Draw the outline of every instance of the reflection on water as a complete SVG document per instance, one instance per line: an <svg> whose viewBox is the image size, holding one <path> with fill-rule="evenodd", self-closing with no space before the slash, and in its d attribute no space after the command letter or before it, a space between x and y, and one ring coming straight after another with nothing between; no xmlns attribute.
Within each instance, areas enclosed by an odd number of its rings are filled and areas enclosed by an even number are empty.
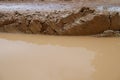
<svg viewBox="0 0 120 80"><path fill-rule="evenodd" d="M0 36L0 80L120 80L120 38L104 38L84 37L69 37L63 36L65 37L59 36L50 36L34 35L14 34L5 34L1 33Z"/></svg>

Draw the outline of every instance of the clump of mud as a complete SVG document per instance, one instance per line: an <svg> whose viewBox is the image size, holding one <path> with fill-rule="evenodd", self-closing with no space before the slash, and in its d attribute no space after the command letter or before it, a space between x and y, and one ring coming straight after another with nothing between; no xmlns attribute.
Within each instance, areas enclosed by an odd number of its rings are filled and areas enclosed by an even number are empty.
<svg viewBox="0 0 120 80"><path fill-rule="evenodd" d="M120 31L107 30L102 33L94 35L96 37L120 37Z"/></svg>
<svg viewBox="0 0 120 80"><path fill-rule="evenodd" d="M21 6L23 7L23 2L22 5L20 4L13 4L11 5L15 5L17 6L13 8L5 7L0 6L1 7L0 18L0 30L1 32L20 33L36 34L40 34L59 35L91 35L98 34L102 33L107 30L119 31L120 29L120 10L112 10L113 6L112 8L113 5L110 5L106 6L102 4L97 5L95 4L90 4L93 6L88 5L80 6L76 6L72 4L68 4L66 3L59 5L61 4L54 4L55 6L52 5L52 3L47 3L48 6L49 5L48 9L49 11L42 6L46 5L46 4L43 3L41 6L41 4L35 5L36 7L35 8L31 7L30 8L31 4L24 4L25 7L29 7L26 9L21 9ZM66 7L63 9L64 5ZM118 5L117 8L120 8ZM101 34L101 36L105 36L103 35ZM8 5L9 7L11 4ZM33 3L32 6L34 6L34 5ZM32 10L35 9L37 10ZM30 6L27 6L28 5ZM50 6L51 5L53 6ZM57 8L54 8L55 7ZM106 32L105 33L106 35Z"/></svg>

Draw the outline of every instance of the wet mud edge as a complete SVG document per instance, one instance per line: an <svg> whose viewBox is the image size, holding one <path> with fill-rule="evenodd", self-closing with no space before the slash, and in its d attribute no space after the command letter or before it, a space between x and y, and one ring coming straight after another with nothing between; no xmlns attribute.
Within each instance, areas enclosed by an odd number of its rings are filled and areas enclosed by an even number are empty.
<svg viewBox="0 0 120 80"><path fill-rule="evenodd" d="M88 7L89 6L84 6L72 11L56 11L56 10L52 12L48 12L36 11L31 13L28 11L27 13L27 9L24 13L19 11L7 12L1 11L0 14L0 32L18 33L36 34L41 34L58 35L92 35L102 33L107 30L120 31L120 15L119 11L114 11L112 12L107 10L103 10L101 11L96 8Z"/></svg>

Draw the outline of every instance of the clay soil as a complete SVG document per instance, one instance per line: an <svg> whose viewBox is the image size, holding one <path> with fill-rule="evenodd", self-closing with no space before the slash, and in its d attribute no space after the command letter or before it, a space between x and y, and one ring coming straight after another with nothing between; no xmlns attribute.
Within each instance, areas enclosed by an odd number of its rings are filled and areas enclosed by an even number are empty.
<svg viewBox="0 0 120 80"><path fill-rule="evenodd" d="M24 1L26 2L19 1L19 3L16 1L1 1L0 4L0 32L20 33L35 34L40 34L59 35L90 35L102 33L107 30L119 31L120 29L120 2L118 1L113 0L109 1L66 1L31 1Z"/></svg>

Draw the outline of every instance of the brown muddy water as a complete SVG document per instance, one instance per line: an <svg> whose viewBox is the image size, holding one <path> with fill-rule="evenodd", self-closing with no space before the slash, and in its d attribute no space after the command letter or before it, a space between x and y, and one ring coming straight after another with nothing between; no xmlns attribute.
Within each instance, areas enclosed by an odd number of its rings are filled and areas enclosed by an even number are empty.
<svg viewBox="0 0 120 80"><path fill-rule="evenodd" d="M120 38L107 38L85 37L74 36L70 37L64 36L51 36L35 35L15 34L0 33L0 80L120 80Z"/></svg>

